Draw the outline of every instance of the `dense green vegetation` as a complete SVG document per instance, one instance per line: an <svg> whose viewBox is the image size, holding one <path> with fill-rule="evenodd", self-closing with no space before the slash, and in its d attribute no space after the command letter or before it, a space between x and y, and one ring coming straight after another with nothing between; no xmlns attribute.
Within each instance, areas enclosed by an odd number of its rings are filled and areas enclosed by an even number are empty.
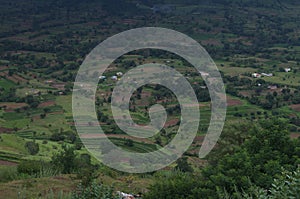
<svg viewBox="0 0 300 199"><path fill-rule="evenodd" d="M282 172L288 172L296 171L300 161L299 152L300 140L290 140L284 123L277 121L265 121L260 125L241 124L231 126L227 129L225 129L218 146L208 159L208 164L199 175L188 173L174 173L165 180L159 180L150 188L150 192L146 194L146 198L153 198L156 196L160 198L196 198L200 196L204 198L216 198L223 192L229 195L233 198L241 198L242 192L250 195L254 195L254 185L257 189L266 190L271 190L272 194L277 195L283 194L293 195L296 199L299 195L298 190L299 182L296 177L300 174L295 174L295 179L291 179L291 183L283 181L282 182L274 181L277 178L281 179L286 177L281 175ZM261 190L261 195L265 192ZM243 129L247 129L246 133ZM268 194L265 194L266 199Z"/></svg>
<svg viewBox="0 0 300 199"><path fill-rule="evenodd" d="M215 0L209 1L183 0L145 0L141 1L117 0L98 0L77 1L57 0L41 1L14 0L1 3L0 12L0 192L0 198L118 198L116 190L141 195L146 198L299 198L300 133L300 17L300 3L295 0L282 1L278 0L255 1L251 0ZM144 63L162 63L175 69L185 76L195 91L199 102L201 121L195 140L183 157L162 170L145 174L127 174L108 168L89 154L78 137L72 116L72 90L77 71L85 57L97 44L114 34L134 28L146 26L163 27L173 29L186 34L200 43L209 53L221 72L226 88L228 105L225 126L222 136L214 150L204 159L200 160L197 155L208 127L211 115L209 93L203 80L192 66L177 55L159 50L145 49L128 53L115 60L104 74L108 78L99 81L96 98L97 115L102 128L113 143L124 150L145 153L157 150L169 143L176 134L180 120L180 107L176 98L167 88L157 85L146 85L136 90L130 101L130 115L137 124L144 125L149 123L148 109L157 102L164 106L168 114L166 125L159 133L148 139L140 139L129 136L116 125L111 110L111 94L117 82L109 78L120 71L125 74L129 70ZM257 78L254 73L262 76Z"/></svg>

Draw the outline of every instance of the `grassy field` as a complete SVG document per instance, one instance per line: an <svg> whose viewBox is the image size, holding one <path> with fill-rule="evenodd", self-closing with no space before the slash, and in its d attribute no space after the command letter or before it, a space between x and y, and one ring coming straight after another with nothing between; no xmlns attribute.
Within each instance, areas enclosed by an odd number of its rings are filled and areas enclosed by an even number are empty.
<svg viewBox="0 0 300 199"><path fill-rule="evenodd" d="M10 89L14 87L15 87L16 84L9 80L2 78L0 78L0 88L4 88L6 91L10 91L8 90Z"/></svg>

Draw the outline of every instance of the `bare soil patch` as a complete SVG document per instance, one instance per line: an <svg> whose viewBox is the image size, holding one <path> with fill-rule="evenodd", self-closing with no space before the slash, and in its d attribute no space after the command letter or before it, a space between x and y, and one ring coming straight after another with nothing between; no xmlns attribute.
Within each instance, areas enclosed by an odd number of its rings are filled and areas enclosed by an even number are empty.
<svg viewBox="0 0 300 199"><path fill-rule="evenodd" d="M291 107L291 108L296 111L300 112L300 104L294 104L289 106Z"/></svg>
<svg viewBox="0 0 300 199"><path fill-rule="evenodd" d="M3 133L10 133L14 131L14 130L10 128L0 127L0 134Z"/></svg>
<svg viewBox="0 0 300 199"><path fill-rule="evenodd" d="M179 119L172 119L168 121L167 121L164 126L166 128L167 127L174 126L178 123Z"/></svg>
<svg viewBox="0 0 300 199"><path fill-rule="evenodd" d="M0 66L0 70L5 70L9 68L6 66Z"/></svg>
<svg viewBox="0 0 300 199"><path fill-rule="evenodd" d="M237 99L232 99L232 98L227 96L227 106L233 106L242 105L242 101Z"/></svg>
<svg viewBox="0 0 300 199"><path fill-rule="evenodd" d="M6 76L7 79L10 80L15 83L19 83L17 82L22 83L27 82L27 80L22 77L18 76L20 75L14 74L11 76L9 76L7 71L4 72L3 73L2 71L1 76Z"/></svg>
<svg viewBox="0 0 300 199"><path fill-rule="evenodd" d="M300 133L291 133L290 136L291 138L296 139L300 137Z"/></svg>
<svg viewBox="0 0 300 199"><path fill-rule="evenodd" d="M56 104L55 101L46 101L48 102L44 102L40 103L38 107L41 108L50 106L54 106Z"/></svg>
<svg viewBox="0 0 300 199"><path fill-rule="evenodd" d="M13 103L7 102L8 103L4 102L2 103L0 103L0 107L4 107L4 109L6 112L10 112L15 109L20 108L27 106L29 105L25 103L15 103L11 102Z"/></svg>
<svg viewBox="0 0 300 199"><path fill-rule="evenodd" d="M8 161L0 160L0 165L5 166L16 166L17 164L18 163Z"/></svg>

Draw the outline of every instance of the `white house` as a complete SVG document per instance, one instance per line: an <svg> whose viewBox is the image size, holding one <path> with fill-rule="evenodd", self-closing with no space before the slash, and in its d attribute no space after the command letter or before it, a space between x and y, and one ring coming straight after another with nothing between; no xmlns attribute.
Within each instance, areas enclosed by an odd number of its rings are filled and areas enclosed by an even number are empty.
<svg viewBox="0 0 300 199"><path fill-rule="evenodd" d="M291 70L291 68L284 68L285 72L290 72Z"/></svg>
<svg viewBox="0 0 300 199"><path fill-rule="evenodd" d="M274 75L271 73L261 73L261 75L268 77L272 77Z"/></svg>
<svg viewBox="0 0 300 199"><path fill-rule="evenodd" d="M102 80L106 79L106 76L99 76L99 79Z"/></svg>
<svg viewBox="0 0 300 199"><path fill-rule="evenodd" d="M209 76L209 73L204 72L200 72L201 76Z"/></svg>
<svg viewBox="0 0 300 199"><path fill-rule="evenodd" d="M116 74L118 77L123 76L123 73L121 72L117 72Z"/></svg>
<svg viewBox="0 0 300 199"><path fill-rule="evenodd" d="M121 199L135 199L135 197L131 194L129 194L122 192L119 191L117 192L120 198Z"/></svg>
<svg viewBox="0 0 300 199"><path fill-rule="evenodd" d="M253 72L252 77L256 78L260 78L261 76L262 75L258 73L254 73Z"/></svg>
<svg viewBox="0 0 300 199"><path fill-rule="evenodd" d="M118 81L118 77L116 76L112 76L111 79L116 81L117 79Z"/></svg>

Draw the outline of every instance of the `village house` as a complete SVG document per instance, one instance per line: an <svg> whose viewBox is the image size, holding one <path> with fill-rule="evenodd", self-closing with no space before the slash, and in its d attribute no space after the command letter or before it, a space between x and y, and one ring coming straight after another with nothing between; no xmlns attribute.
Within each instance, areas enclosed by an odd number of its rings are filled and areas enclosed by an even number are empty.
<svg viewBox="0 0 300 199"><path fill-rule="evenodd" d="M260 78L261 76L262 75L258 73L254 73L253 72L252 77L256 78Z"/></svg>
<svg viewBox="0 0 300 199"><path fill-rule="evenodd" d="M284 68L285 72L290 72L291 70L291 68Z"/></svg>
<svg viewBox="0 0 300 199"><path fill-rule="evenodd" d="M261 73L261 75L268 77L272 77L274 75L271 73Z"/></svg>
<svg viewBox="0 0 300 199"><path fill-rule="evenodd" d="M47 80L43 83L50 84L51 84L55 81L51 80Z"/></svg>
<svg viewBox="0 0 300 199"><path fill-rule="evenodd" d="M115 81L119 80L118 79L118 77L116 76L112 76L111 79Z"/></svg>
<svg viewBox="0 0 300 199"><path fill-rule="evenodd" d="M99 76L100 81L101 80L105 80L106 78L106 76Z"/></svg>
<svg viewBox="0 0 300 199"><path fill-rule="evenodd" d="M121 72L117 72L116 75L116 76L120 77L123 76L123 73Z"/></svg>

